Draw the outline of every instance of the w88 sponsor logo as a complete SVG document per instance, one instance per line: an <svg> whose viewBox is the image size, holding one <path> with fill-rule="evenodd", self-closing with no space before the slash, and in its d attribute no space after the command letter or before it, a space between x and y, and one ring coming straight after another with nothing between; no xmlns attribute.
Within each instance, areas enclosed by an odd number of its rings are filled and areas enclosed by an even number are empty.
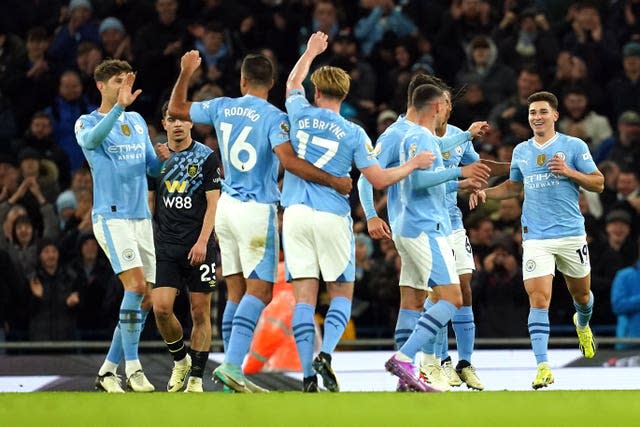
<svg viewBox="0 0 640 427"><path fill-rule="evenodd" d="M192 205L192 200L190 196L171 196L169 197L163 197L163 201L166 208L187 209L191 209Z"/></svg>

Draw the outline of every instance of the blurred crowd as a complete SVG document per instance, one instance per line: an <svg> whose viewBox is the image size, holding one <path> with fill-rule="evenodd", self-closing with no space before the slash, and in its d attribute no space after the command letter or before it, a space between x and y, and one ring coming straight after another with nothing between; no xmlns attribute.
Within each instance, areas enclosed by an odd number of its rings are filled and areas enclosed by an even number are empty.
<svg viewBox="0 0 640 427"><path fill-rule="evenodd" d="M320 30L329 35L330 48L314 62L314 67L330 64L349 72L353 85L340 113L365 127L373 141L406 109L407 84L414 73L437 74L453 87L454 108L450 123L466 129L473 120L489 120L492 129L474 144L483 158L509 162L514 145L530 137L526 97L542 89L555 93L561 102L558 130L585 140L607 181L603 194L581 192L580 206L586 220L596 305L592 322L596 334L613 334L617 314L628 314L611 301L612 280L618 270L637 264L640 200L640 0L581 1L561 0L67 0L4 0L6 13L0 17L0 258L0 336L10 340L108 339L116 321L122 289L93 237L91 223L92 179L73 132L76 118L95 109L100 97L93 80L93 69L104 57L128 60L137 72L136 85L144 91L133 106L148 122L152 140L160 142L159 111L178 75L180 56L189 49L198 49L204 61L190 82L189 98L195 100L238 95L239 64L246 53L260 51L270 56L280 71L269 101L283 109L285 79L311 33ZM520 200L512 199L484 206L481 211L467 212L465 199L459 201L478 268L472 277L478 337L526 336L527 301L521 274ZM358 336L391 338L398 306L399 258L392 241L374 241L367 237L364 216L354 191L352 201L356 243L357 280L352 315ZM571 307L568 294L560 287L550 311L552 325L570 324L570 315L555 307ZM193 138L215 148L218 142L210 127L195 126ZM384 192L375 196L382 218L385 210Z"/></svg>

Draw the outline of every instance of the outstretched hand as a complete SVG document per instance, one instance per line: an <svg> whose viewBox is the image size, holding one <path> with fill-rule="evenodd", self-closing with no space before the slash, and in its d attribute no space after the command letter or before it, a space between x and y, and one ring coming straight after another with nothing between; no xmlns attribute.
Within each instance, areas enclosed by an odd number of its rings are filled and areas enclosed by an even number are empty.
<svg viewBox="0 0 640 427"><path fill-rule="evenodd" d="M480 190L474 192L470 194L469 201L469 208L472 210L476 208L480 203L485 203L486 201L486 194L484 190Z"/></svg>
<svg viewBox="0 0 640 427"><path fill-rule="evenodd" d="M195 72L195 71L199 66L200 68L201 60L200 54L198 50L190 50L183 55L181 59L181 64L180 62L182 72L190 75Z"/></svg>
<svg viewBox="0 0 640 427"><path fill-rule="evenodd" d="M311 35L307 44L307 51L315 56L320 54L325 51L328 45L328 35L320 31L317 31Z"/></svg>
<svg viewBox="0 0 640 427"><path fill-rule="evenodd" d="M129 72L125 74L125 78L122 84L119 89L118 93L117 102L121 107L125 108L132 104L137 98L141 94L142 90L138 88L134 93L132 88L135 81L136 76L134 72Z"/></svg>

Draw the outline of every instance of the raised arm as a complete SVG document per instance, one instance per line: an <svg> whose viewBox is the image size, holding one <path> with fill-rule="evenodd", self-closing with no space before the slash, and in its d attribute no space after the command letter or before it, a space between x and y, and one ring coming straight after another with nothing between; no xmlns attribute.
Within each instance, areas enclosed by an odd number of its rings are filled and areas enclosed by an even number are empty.
<svg viewBox="0 0 640 427"><path fill-rule="evenodd" d="M83 123L80 118L76 123L75 131L78 142L83 148L90 150L96 149L104 140L110 132L119 116L125 111L125 109L135 101L142 91L138 89L134 92L132 88L135 81L135 73L129 71L125 76L118 93L116 104L112 108L105 116L101 118L95 126L90 129L83 129Z"/></svg>
<svg viewBox="0 0 640 427"><path fill-rule="evenodd" d="M310 36L305 52L301 56L291 71L287 80L286 93L287 98L292 90L301 89L303 88L302 84L308 73L313 60L327 48L328 43L327 41L328 37L325 33L318 31Z"/></svg>
<svg viewBox="0 0 640 427"><path fill-rule="evenodd" d="M201 64L201 59L198 50L192 50L185 53L181 59L181 71L175 84L172 91L168 106L168 114L172 117L182 120L186 120L191 121L190 112L191 102L187 101L188 84L191 77L195 71Z"/></svg>

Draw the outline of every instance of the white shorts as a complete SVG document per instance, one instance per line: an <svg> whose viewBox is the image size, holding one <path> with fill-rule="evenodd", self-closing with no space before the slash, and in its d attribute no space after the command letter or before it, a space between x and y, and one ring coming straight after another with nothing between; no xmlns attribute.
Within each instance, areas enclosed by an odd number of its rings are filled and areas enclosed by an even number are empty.
<svg viewBox="0 0 640 427"><path fill-rule="evenodd" d="M142 267L144 271L146 282L155 283L156 269L156 263L152 221L148 219L106 219L99 215L93 225L93 230L97 241L109 260L113 269L116 274L138 267Z"/></svg>
<svg viewBox="0 0 640 427"><path fill-rule="evenodd" d="M244 202L222 193L217 205L215 223L215 230L219 243L223 276L227 276L240 273L247 279L257 279L269 282L275 283L276 278L279 248L279 241L277 227L277 210L275 204L268 204L251 201Z"/></svg>
<svg viewBox="0 0 640 427"><path fill-rule="evenodd" d="M565 237L554 239L542 239L526 240L522 242L523 250L523 280L550 275L554 275L556 266L561 273L573 278L582 278L587 276L590 272L590 264L588 248L585 235L578 237Z"/></svg>
<svg viewBox="0 0 640 427"><path fill-rule="evenodd" d="M459 278L455 269L455 259L447 238L443 236L432 237L422 232L418 237L412 238L396 236L394 240L402 262L399 285L427 291L429 287L441 285L459 284Z"/></svg>
<svg viewBox="0 0 640 427"><path fill-rule="evenodd" d="M472 249L471 245L464 229L457 229L459 230L454 230L452 234L447 237L454 254L457 275L470 274L475 270L475 266Z"/></svg>
<svg viewBox="0 0 640 427"><path fill-rule="evenodd" d="M332 213L315 210L305 205L292 205L285 209L283 221L283 245L287 270L292 279L313 278L320 279L320 273L326 282L353 282L355 278L355 241L352 229L352 221L350 215L340 216Z"/></svg>

